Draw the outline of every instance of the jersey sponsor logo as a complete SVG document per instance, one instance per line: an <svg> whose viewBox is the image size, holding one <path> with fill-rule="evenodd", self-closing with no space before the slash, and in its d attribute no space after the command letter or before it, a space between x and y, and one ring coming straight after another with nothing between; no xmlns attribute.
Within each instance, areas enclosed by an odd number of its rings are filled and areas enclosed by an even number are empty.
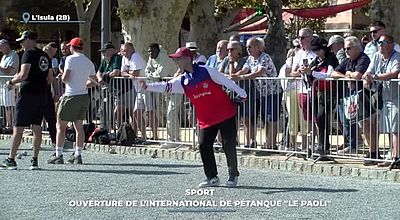
<svg viewBox="0 0 400 220"><path fill-rule="evenodd" d="M204 89L208 88L208 83L203 83L203 87Z"/></svg>
<svg viewBox="0 0 400 220"><path fill-rule="evenodd" d="M209 95L211 95L211 93L209 90L208 92L204 92L196 95L195 93L193 96L194 99L199 99L197 98L203 97Z"/></svg>
<svg viewBox="0 0 400 220"><path fill-rule="evenodd" d="M39 60L39 66L40 70L44 72L44 71L48 71L49 67L49 61L45 56L41 56Z"/></svg>

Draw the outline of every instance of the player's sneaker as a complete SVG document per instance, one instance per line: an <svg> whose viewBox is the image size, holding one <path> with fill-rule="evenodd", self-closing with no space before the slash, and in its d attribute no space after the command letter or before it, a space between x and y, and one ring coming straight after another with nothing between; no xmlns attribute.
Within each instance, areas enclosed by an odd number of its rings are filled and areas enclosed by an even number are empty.
<svg viewBox="0 0 400 220"><path fill-rule="evenodd" d="M213 178L208 178L203 182L201 182L198 186L198 188L211 187L218 186L220 183L220 181L218 177L217 176Z"/></svg>
<svg viewBox="0 0 400 220"><path fill-rule="evenodd" d="M64 164L63 155L61 155L57 157L56 154L53 154L51 158L47 161L49 165L50 164Z"/></svg>
<svg viewBox="0 0 400 220"><path fill-rule="evenodd" d="M39 170L40 168L38 166L38 162L37 158L33 158L32 157L31 162L30 170Z"/></svg>
<svg viewBox="0 0 400 220"><path fill-rule="evenodd" d="M75 163L79 164L83 164L82 157L81 155L77 156L76 157L74 153L73 153L68 160L68 162L73 164Z"/></svg>
<svg viewBox="0 0 400 220"><path fill-rule="evenodd" d="M230 176L226 183L226 186L229 187L234 187L238 186L238 176Z"/></svg>
<svg viewBox="0 0 400 220"><path fill-rule="evenodd" d="M3 161L3 164L0 165L1 170L2 169L15 170L17 169L17 165L15 160L12 160L8 158Z"/></svg>

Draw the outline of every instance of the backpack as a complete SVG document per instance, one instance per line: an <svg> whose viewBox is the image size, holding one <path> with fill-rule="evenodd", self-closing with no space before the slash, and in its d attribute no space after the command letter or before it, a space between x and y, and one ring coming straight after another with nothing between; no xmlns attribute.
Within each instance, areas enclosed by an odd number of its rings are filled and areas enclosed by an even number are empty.
<svg viewBox="0 0 400 220"><path fill-rule="evenodd" d="M85 133L85 142L88 142L89 138L94 131L95 129L95 124L92 122L91 122L87 124L83 124L83 128Z"/></svg>
<svg viewBox="0 0 400 220"><path fill-rule="evenodd" d="M88 140L89 142L93 142L97 144L109 144L110 142L109 133L107 129L101 128L96 128L90 136Z"/></svg>
<svg viewBox="0 0 400 220"><path fill-rule="evenodd" d="M95 124L92 122L88 124L83 124L83 128L85 135L85 137L84 142L88 142L88 141L90 137L93 133L95 129ZM75 142L76 140L76 132L74 127L73 126L71 127L67 127L66 130L66 139L70 141Z"/></svg>
<svg viewBox="0 0 400 220"><path fill-rule="evenodd" d="M76 135L74 127L67 127L66 130L66 138L68 141L75 142L76 140Z"/></svg>
<svg viewBox="0 0 400 220"><path fill-rule="evenodd" d="M118 145L127 146L132 146L134 142L135 138L135 134L133 129L130 123L124 122L120 127L117 132L116 139Z"/></svg>

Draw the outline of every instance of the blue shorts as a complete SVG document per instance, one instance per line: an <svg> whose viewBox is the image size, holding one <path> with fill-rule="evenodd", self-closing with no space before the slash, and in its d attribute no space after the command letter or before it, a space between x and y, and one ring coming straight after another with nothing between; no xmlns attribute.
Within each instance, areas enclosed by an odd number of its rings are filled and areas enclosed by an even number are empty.
<svg viewBox="0 0 400 220"><path fill-rule="evenodd" d="M264 123L268 123L275 122L279 120L280 111L281 109L282 93L278 93L280 94L272 94L265 96L261 97L261 119L262 119Z"/></svg>

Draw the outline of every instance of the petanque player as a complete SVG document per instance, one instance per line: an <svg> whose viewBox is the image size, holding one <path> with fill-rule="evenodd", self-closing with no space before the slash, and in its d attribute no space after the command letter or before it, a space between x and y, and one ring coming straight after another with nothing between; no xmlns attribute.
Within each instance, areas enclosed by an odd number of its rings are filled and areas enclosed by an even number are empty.
<svg viewBox="0 0 400 220"><path fill-rule="evenodd" d="M184 71L182 74L167 82L148 83L141 81L142 89L155 92L172 93L183 93L189 98L195 109L198 123L200 129L199 134L199 147L205 174L207 179L198 185L199 188L205 187L218 186L220 182L218 175L213 148L213 144L219 130L222 137L222 146L226 155L229 175L226 186L231 187L237 186L239 173L237 166L237 158L236 149L237 141L236 118L236 107L234 103L223 89L222 85L238 94L235 102L242 102L246 100L247 96L246 92L229 79L215 69L205 66L192 63L193 56L188 48L183 47L178 49L175 53L169 55L176 63L179 68Z"/></svg>

